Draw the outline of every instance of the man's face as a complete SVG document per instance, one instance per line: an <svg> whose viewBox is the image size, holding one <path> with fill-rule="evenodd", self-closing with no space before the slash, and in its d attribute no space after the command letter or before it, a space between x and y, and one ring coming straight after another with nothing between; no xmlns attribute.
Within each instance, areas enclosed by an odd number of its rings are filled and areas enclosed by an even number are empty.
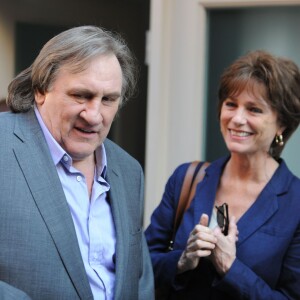
<svg viewBox="0 0 300 300"><path fill-rule="evenodd" d="M37 92L35 96L37 107L45 124L55 139L67 153L71 156L74 161L84 161L92 158L95 150L106 138L118 109L120 102L122 83L122 70L116 57L112 55L105 55L93 59L86 69L79 73L72 73L68 67L68 65L62 66L55 80L46 93L42 94Z"/></svg>

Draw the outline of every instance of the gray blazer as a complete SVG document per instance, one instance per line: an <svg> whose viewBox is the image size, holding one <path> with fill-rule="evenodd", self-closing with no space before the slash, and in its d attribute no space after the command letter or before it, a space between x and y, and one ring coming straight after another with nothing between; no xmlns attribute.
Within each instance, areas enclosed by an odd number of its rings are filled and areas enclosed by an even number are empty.
<svg viewBox="0 0 300 300"><path fill-rule="evenodd" d="M93 299L81 256L71 215L58 175L40 127L32 110L27 113L14 114L10 113L0 113L0 120L0 239L0 282L0 299L27 299L25 293L32 299ZM143 175L140 165L130 156L113 142L106 140L105 144L108 164L107 179L111 186L109 197L115 223L117 239L116 252L116 274L115 299L129 300L140 299L153 299L153 279L152 268L142 228L143 204Z"/></svg>

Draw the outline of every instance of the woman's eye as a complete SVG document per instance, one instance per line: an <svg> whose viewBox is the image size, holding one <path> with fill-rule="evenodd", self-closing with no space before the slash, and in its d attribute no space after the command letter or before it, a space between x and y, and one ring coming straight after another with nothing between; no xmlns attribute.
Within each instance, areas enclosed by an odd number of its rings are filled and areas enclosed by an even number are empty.
<svg viewBox="0 0 300 300"><path fill-rule="evenodd" d="M252 107L251 109L250 107L250 111L256 113L262 113L262 110L261 109L256 107Z"/></svg>
<svg viewBox="0 0 300 300"><path fill-rule="evenodd" d="M230 101L226 101L224 104L226 105L224 106L230 107L234 107L237 105L235 103Z"/></svg>

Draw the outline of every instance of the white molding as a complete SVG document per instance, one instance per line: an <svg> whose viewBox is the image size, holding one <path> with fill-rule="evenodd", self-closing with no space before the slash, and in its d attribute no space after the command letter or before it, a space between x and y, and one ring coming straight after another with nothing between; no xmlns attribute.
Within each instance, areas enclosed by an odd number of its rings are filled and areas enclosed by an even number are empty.
<svg viewBox="0 0 300 300"><path fill-rule="evenodd" d="M148 50L149 64L147 118L145 174L145 227L149 224L150 216L155 208L160 202L166 181L176 166L184 162L196 159L203 159L205 115L205 88L207 9L214 8L235 7L244 7L290 5L300 5L300 0L296 1L283 0L279 1L261 0L244 1L208 0L151 0L150 19L150 42Z"/></svg>
<svg viewBox="0 0 300 300"><path fill-rule="evenodd" d="M204 12L195 1L178 0L174 6L174 0L151 0L150 39L148 51L149 65L146 148L145 179L146 177L145 225L149 222L150 215L159 202L167 179L177 165L188 160L201 158L202 148L201 148L203 121L201 116L203 110L202 103L203 79L201 75L205 66L203 58L204 54L200 53L202 48L200 44L204 37L205 33L201 28L199 21L205 17ZM182 10L186 11L187 18L181 21Z"/></svg>
<svg viewBox="0 0 300 300"><path fill-rule="evenodd" d="M8 85L13 78L14 74L14 49L15 45L14 36L14 23L7 12L2 10L0 12L0 69L1 67L0 74L0 99L6 98L7 94L7 89Z"/></svg>
<svg viewBox="0 0 300 300"><path fill-rule="evenodd" d="M243 0L236 0L232 1L222 0L201 0L196 2L206 8L224 8L228 7L232 8L237 7L250 7L269 6L283 6L296 5L300 5L300 1L298 0L249 0L251 1Z"/></svg>

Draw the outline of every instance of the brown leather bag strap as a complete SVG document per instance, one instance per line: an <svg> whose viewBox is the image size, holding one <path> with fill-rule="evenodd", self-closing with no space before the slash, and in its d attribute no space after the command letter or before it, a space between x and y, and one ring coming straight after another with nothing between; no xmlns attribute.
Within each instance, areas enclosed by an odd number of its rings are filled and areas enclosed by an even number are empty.
<svg viewBox="0 0 300 300"><path fill-rule="evenodd" d="M185 207L185 211L187 210L190 205L191 202L194 197L196 190L197 185L202 181L205 175L205 170L209 165L209 163L208 162L204 162L200 168L193 181L190 192L189 197L187 203Z"/></svg>
<svg viewBox="0 0 300 300"><path fill-rule="evenodd" d="M191 202L194 197L196 189L198 183L202 181L205 175L205 169L209 166L209 162L204 162L199 169L197 168L200 163L199 161L193 161L189 166L186 172L182 186L175 217L173 228L172 238L170 241L168 249L169 251L173 250L173 245L175 236L184 214L190 205Z"/></svg>
<svg viewBox="0 0 300 300"><path fill-rule="evenodd" d="M185 210L185 206L186 206L192 184L192 180L194 176L197 167L199 163L199 161L193 161L195 162L191 162L186 172L183 182L177 207L176 214L174 222L173 231L176 232L183 215Z"/></svg>
<svg viewBox="0 0 300 300"><path fill-rule="evenodd" d="M190 205L191 202L194 197L197 185L203 179L205 174L205 170L208 166L209 164L208 162L204 162L201 166L199 170L197 172L197 166L198 166L200 162L199 161L195 161L190 164L190 165L187 170L183 183L177 208L174 224L174 233L176 233L182 219L183 215Z"/></svg>

